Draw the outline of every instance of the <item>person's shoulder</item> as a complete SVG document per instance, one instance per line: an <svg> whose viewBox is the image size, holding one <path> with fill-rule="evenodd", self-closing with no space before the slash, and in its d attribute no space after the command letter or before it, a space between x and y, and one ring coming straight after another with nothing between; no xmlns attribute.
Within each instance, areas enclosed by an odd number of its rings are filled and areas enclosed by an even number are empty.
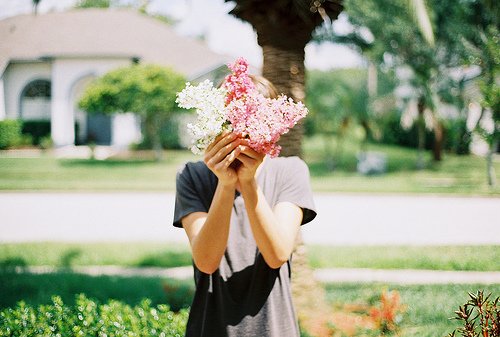
<svg viewBox="0 0 500 337"><path fill-rule="evenodd" d="M186 176L196 176L200 177L209 174L210 171L204 162L200 160L201 161L192 161L182 164L177 173L179 177Z"/></svg>
<svg viewBox="0 0 500 337"><path fill-rule="evenodd" d="M283 157L269 158L269 166L275 168L273 169L282 170L301 170L308 169L307 165L302 159L297 156L292 156L288 157Z"/></svg>
<svg viewBox="0 0 500 337"><path fill-rule="evenodd" d="M201 172L208 169L206 165L203 161L199 160L201 161L191 161L183 163L180 167L178 171L181 172L188 170L186 171L194 171Z"/></svg>

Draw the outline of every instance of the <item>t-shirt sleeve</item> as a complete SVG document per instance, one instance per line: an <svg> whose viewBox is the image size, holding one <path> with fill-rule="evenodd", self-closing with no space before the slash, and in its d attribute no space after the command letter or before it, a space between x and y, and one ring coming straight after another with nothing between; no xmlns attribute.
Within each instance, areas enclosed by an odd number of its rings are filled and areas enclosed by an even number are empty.
<svg viewBox="0 0 500 337"><path fill-rule="evenodd" d="M282 169L280 180L281 180L281 189L278 198L277 203L282 202L290 202L300 207L303 212L303 217L301 225L305 224L313 220L317 215L311 188L309 170L305 162L297 157L291 157L287 159L288 163Z"/></svg>
<svg viewBox="0 0 500 337"><path fill-rule="evenodd" d="M209 212L204 202L200 193L196 187L195 176L193 169L194 169L188 162L178 171L176 179L176 193L174 215L173 226L182 228L182 218L194 212Z"/></svg>

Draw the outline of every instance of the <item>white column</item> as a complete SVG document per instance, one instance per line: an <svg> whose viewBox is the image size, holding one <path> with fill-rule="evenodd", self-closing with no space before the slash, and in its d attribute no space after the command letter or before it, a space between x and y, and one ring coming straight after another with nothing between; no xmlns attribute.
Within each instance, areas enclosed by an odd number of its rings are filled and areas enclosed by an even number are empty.
<svg viewBox="0 0 500 337"><path fill-rule="evenodd" d="M74 145L75 140L74 123L74 117L73 110L70 105L67 84L61 77L59 73L53 70L52 84L51 125L51 133L53 142L56 147L60 147L70 145Z"/></svg>
<svg viewBox="0 0 500 337"><path fill-rule="evenodd" d="M5 103L6 105L5 99L4 82L4 78L2 77L0 77L0 120L2 120L6 119L6 110Z"/></svg>

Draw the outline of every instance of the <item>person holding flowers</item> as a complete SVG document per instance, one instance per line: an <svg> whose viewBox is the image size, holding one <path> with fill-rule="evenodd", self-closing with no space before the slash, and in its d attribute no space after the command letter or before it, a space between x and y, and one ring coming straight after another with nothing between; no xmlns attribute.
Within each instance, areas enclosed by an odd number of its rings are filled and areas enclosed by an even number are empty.
<svg viewBox="0 0 500 337"><path fill-rule="evenodd" d="M187 127L193 139L192 151L204 155L203 161L191 162L184 165L177 175L176 199L173 226L184 228L191 244L196 289L186 329L186 337L202 336L217 337L283 336L292 337L300 335L296 316L292 301L290 285L292 252L300 226L313 220L316 214L309 181L309 172L305 163L297 157L277 158L280 148L277 144L278 139L308 113L306 107L284 96L278 96L273 85L263 77L248 74L248 64L241 57L230 67L231 71L220 88L215 88L208 80L192 87L189 83L176 99L180 107L197 109L197 121Z"/></svg>

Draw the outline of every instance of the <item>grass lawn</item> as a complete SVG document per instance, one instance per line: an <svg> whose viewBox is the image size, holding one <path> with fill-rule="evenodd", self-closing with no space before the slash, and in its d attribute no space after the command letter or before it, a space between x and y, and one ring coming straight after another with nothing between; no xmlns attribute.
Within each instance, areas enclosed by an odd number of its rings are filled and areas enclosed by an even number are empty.
<svg viewBox="0 0 500 337"><path fill-rule="evenodd" d="M86 159L58 159L48 154L43 154L37 158L18 158L4 154L0 154L0 190L13 190L32 191L36 190L53 191L173 191L175 187L175 174L183 162L196 158L188 151L166 151L164 160L160 162L148 158L96 160Z"/></svg>
<svg viewBox="0 0 500 337"><path fill-rule="evenodd" d="M307 247L312 268L363 268L396 269L464 270L495 271L500 271L500 246L365 246L361 247L343 246L327 246L311 245ZM25 266L34 266L47 265L65 267L69 266L96 265L147 266L168 267L191 265L191 255L188 245L163 243L13 243L11 244L0 244L0 266L10 266L14 265Z"/></svg>
<svg viewBox="0 0 500 337"><path fill-rule="evenodd" d="M430 154L426 153L427 168L423 170L415 170L417 152L413 149L369 143L367 150L386 153L388 160L388 173L377 176L363 176L356 173L356 155L359 150L359 144L352 141L346 141L340 154L336 155L334 159L337 164L334 170L329 169L326 163L323 141L318 137L305 139L304 146L305 159L310 167L313 190L320 192L401 193L422 193L476 195L500 195L500 187L489 188L486 183L485 159L473 156L457 156L445 153L443 163L431 164ZM37 158L21 158L7 152L0 152L0 190L42 191L173 191L175 187L175 174L184 161L201 159L187 151L166 151L164 161L157 162L141 152L136 154L134 158L124 159L119 158L103 160L69 159L58 159L46 153ZM496 160L495 165L498 180L500 181L500 161Z"/></svg>
<svg viewBox="0 0 500 337"><path fill-rule="evenodd" d="M368 144L366 150L383 153L387 156L387 173L382 175L363 176L356 173L357 154L360 150L360 143L350 140L346 140L340 153L336 150L337 154L332 157L336 164L334 171L328 168L325 158L325 146L321 137L313 137L304 142L304 157L310 168L312 179L312 186L315 191L330 192L395 193L422 193L472 195L500 195L500 187L491 188L487 185L486 170L486 159L472 155L466 156L460 156L444 153L442 163L432 163L430 151L425 153L426 168L422 170L416 170L417 150L408 148L379 144ZM494 166L498 181L500 181L500 160L496 159ZM335 141L332 146L336 146Z"/></svg>
<svg viewBox="0 0 500 337"><path fill-rule="evenodd" d="M416 269L439 270L488 271L500 271L500 245L492 246L371 246L354 247L350 246L325 246L313 245L308 247L309 260L313 268L364 268L387 269Z"/></svg>

